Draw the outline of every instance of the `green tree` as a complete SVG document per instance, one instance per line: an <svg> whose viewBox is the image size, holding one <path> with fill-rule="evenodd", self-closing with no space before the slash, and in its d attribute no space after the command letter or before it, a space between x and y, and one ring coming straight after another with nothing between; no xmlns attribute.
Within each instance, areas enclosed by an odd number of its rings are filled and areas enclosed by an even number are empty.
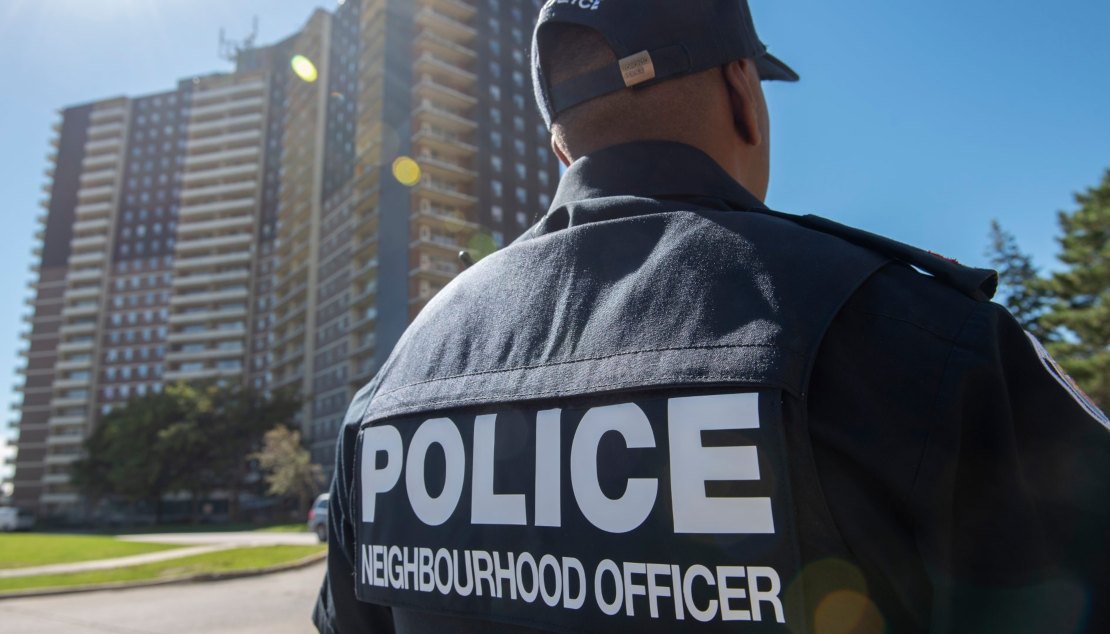
<svg viewBox="0 0 1110 634"><path fill-rule="evenodd" d="M251 453L259 447L264 433L275 426L292 420L300 406L297 399L282 392L271 397L239 385L222 382L167 385L164 392L135 399L107 414L99 423L85 445L85 456L74 466L75 486L92 501L113 495L132 503L147 502L155 509L156 521L161 521L161 501L168 493L182 492L191 493L195 521L198 501L216 489L229 493L232 519L237 519L239 494L244 489L250 469Z"/></svg>
<svg viewBox="0 0 1110 634"><path fill-rule="evenodd" d="M164 496L181 488L182 477L191 466L183 458L181 448L165 433L167 428L187 419L187 405L169 393L147 395L133 400L123 407L113 410L101 420L85 443L85 456L74 465L74 485L93 502L114 494L133 505L145 501L155 510L156 522L161 520L161 501Z"/></svg>
<svg viewBox="0 0 1110 634"><path fill-rule="evenodd" d="M262 449L254 455L269 487L268 494L296 502L296 512L303 512L319 492L324 480L323 472L320 466L313 463L309 451L303 446L300 433L283 426L279 426L265 433Z"/></svg>
<svg viewBox="0 0 1110 634"><path fill-rule="evenodd" d="M1040 278L1031 256L1021 251L1013 235L1003 229L998 220L991 220L990 243L986 253L991 265L999 272L999 282L1000 300L1023 327L1043 342L1053 341L1053 333L1042 325L1040 320L1047 310L1052 300L1044 280Z"/></svg>
<svg viewBox="0 0 1110 634"><path fill-rule="evenodd" d="M264 434L278 425L289 424L301 407L300 400L290 392L282 391L268 395L237 383L215 382L180 383L167 388L167 392L189 403L191 424L201 439L192 456L196 469L190 477L195 490L208 491L218 488L229 493L229 514L233 522L239 519L239 497L246 487L251 468L251 454L260 446Z"/></svg>
<svg viewBox="0 0 1110 634"><path fill-rule="evenodd" d="M1055 300L1041 320L1045 327L1059 331L1061 337L1049 346L1055 357L1089 395L1104 409L1110 406L1110 170L1099 185L1075 196L1077 210L1057 214L1062 235L1059 239L1061 251L1058 257L1064 268L1050 277L1046 286Z"/></svg>

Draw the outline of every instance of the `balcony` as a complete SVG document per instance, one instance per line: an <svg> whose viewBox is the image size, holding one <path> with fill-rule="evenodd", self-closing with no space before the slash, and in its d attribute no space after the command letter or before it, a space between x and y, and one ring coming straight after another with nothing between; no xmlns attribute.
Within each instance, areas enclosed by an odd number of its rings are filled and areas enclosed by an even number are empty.
<svg viewBox="0 0 1110 634"><path fill-rule="evenodd" d="M206 268L212 267L250 264L253 255L249 252L238 252L234 253L218 254L202 257L180 258L176 258L174 262L174 270Z"/></svg>
<svg viewBox="0 0 1110 634"><path fill-rule="evenodd" d="M206 137L191 140L185 147L185 153L196 154L217 150L223 145L229 145L229 147L240 147L240 145L248 145L261 143L262 138L262 129L240 131L227 134L220 134L213 137Z"/></svg>
<svg viewBox="0 0 1110 634"><path fill-rule="evenodd" d="M253 233L240 233L215 237L195 237L191 239L178 241L176 248L177 257L186 257L191 254L239 248L248 251L254 239Z"/></svg>
<svg viewBox="0 0 1110 634"><path fill-rule="evenodd" d="M478 148L458 134L445 131L426 123L413 135L413 143L423 145L434 151L455 155L461 155L472 156L478 152Z"/></svg>
<svg viewBox="0 0 1110 634"><path fill-rule="evenodd" d="M86 423L86 417L83 413L79 415L54 415L49 418L48 422L48 426L53 427L61 427L83 425Z"/></svg>
<svg viewBox="0 0 1110 634"><path fill-rule="evenodd" d="M72 282L78 282L94 280L100 280L103 276L103 270L99 268L90 268L88 269L71 270L67 275L67 281Z"/></svg>
<svg viewBox="0 0 1110 634"><path fill-rule="evenodd" d="M111 152L116 154L122 143L122 139L118 138L111 138L109 139L94 141L89 141L85 146L86 155L92 155L105 154Z"/></svg>
<svg viewBox="0 0 1110 634"><path fill-rule="evenodd" d="M421 100L433 100L448 107L461 110L474 107L478 102L477 98L467 93L457 90L437 81L431 75L427 75L414 85L414 91Z"/></svg>
<svg viewBox="0 0 1110 634"><path fill-rule="evenodd" d="M127 112L126 106L122 105L115 105L102 109L96 109L90 115L90 123L94 125L99 125L111 121L124 119Z"/></svg>
<svg viewBox="0 0 1110 634"><path fill-rule="evenodd" d="M108 256L103 252L97 252L78 254L71 254L68 262L70 267L76 267L85 264L99 264L105 261Z"/></svg>
<svg viewBox="0 0 1110 634"><path fill-rule="evenodd" d="M410 247L415 249L426 248L433 250L448 256L456 256L462 250L468 248L456 239L448 235L431 233L414 240L410 243Z"/></svg>
<svg viewBox="0 0 1110 634"><path fill-rule="evenodd" d="M434 180L430 178L425 178L414 188L417 195L424 197L432 201L447 205L466 204L472 204L478 202L476 197L451 184Z"/></svg>
<svg viewBox="0 0 1110 634"><path fill-rule="evenodd" d="M105 185L114 184L118 171L115 169L103 169L96 171L88 171L82 174L80 178L80 183L82 187L90 187L94 185Z"/></svg>
<svg viewBox="0 0 1110 634"><path fill-rule="evenodd" d="M199 183L210 181L221 181L225 180L240 181L247 179L253 180L259 172L259 165L252 163L223 167L218 167L213 169L187 172L183 176L182 181L183 187L192 187Z"/></svg>
<svg viewBox="0 0 1110 634"><path fill-rule="evenodd" d="M430 100L425 100L423 104L415 110L414 114L423 120L449 133L463 134L473 132L477 127L477 123L470 117L435 106Z"/></svg>
<svg viewBox="0 0 1110 634"><path fill-rule="evenodd" d="M185 170L196 170L203 166L219 165L221 163L228 163L237 164L252 160L256 163L260 160L261 149L255 145L250 147L233 149L219 152L199 154L190 154L185 159L184 164Z"/></svg>
<svg viewBox="0 0 1110 634"><path fill-rule="evenodd" d="M79 235L97 232L107 231L111 225L110 220L106 218L96 218L98 219L83 220L76 222L73 226L74 233Z"/></svg>
<svg viewBox="0 0 1110 634"><path fill-rule="evenodd" d="M259 92L265 87L264 82L257 80L233 83L226 86L201 90L194 93L193 98L194 106L210 105L218 102L222 103L230 99Z"/></svg>
<svg viewBox="0 0 1110 634"><path fill-rule="evenodd" d="M59 372L64 371L85 370L92 369L93 361L91 356L85 359L71 360L63 360L58 362L55 368Z"/></svg>
<svg viewBox="0 0 1110 634"><path fill-rule="evenodd" d="M97 285L73 287L67 289L65 297L68 300L93 299L98 298L101 292L101 287L98 283Z"/></svg>
<svg viewBox="0 0 1110 634"><path fill-rule="evenodd" d="M449 281L459 274L460 270L459 265L452 261L431 257L422 257L421 262L419 267L410 272L410 276L424 275Z"/></svg>
<svg viewBox="0 0 1110 634"><path fill-rule="evenodd" d="M252 195L257 189L257 180L253 179L227 184L183 189L180 196L183 206L191 202L195 203L198 199L215 198L238 195L242 197Z"/></svg>
<svg viewBox="0 0 1110 634"><path fill-rule="evenodd" d="M476 60L477 54L473 48L452 40L443 37L430 30L423 30L416 39L418 50L432 52L443 59L452 60L458 63L463 64Z"/></svg>
<svg viewBox="0 0 1110 634"><path fill-rule="evenodd" d="M194 97L194 106L190 112L190 129L196 125L200 125L207 118L226 113L238 113L262 110L266 102L262 95L258 95L221 102L213 103L209 105L196 107L197 97ZM259 87L256 92L260 92L262 87Z"/></svg>
<svg viewBox="0 0 1110 634"><path fill-rule="evenodd" d="M474 40L477 35L477 30L453 17L434 8L427 6L416 13L416 23L447 39L465 43Z"/></svg>
<svg viewBox="0 0 1110 634"><path fill-rule="evenodd" d="M247 318L247 309L237 307L233 309L216 309L194 312L177 312L170 314L169 323L175 327L190 324L206 325L215 322L225 321L240 322ZM218 325L213 329L219 329ZM235 330L241 330L238 326Z"/></svg>
<svg viewBox="0 0 1110 634"><path fill-rule="evenodd" d="M52 399L51 402L51 407L56 408L81 407L87 406L89 402L89 397L74 397L60 396Z"/></svg>
<svg viewBox="0 0 1110 634"><path fill-rule="evenodd" d="M230 339L241 339L247 337L247 330L243 328L235 329L212 329L195 332L174 332L169 334L167 338L168 343L173 344L182 344L206 342L210 341Z"/></svg>
<svg viewBox="0 0 1110 634"><path fill-rule="evenodd" d="M449 82L456 84L461 87L471 87L477 80L477 75L461 66L438 57L431 53L425 52L417 58L415 66L416 74L428 74L444 78Z"/></svg>
<svg viewBox="0 0 1110 634"><path fill-rule="evenodd" d="M183 220L191 217L207 215L214 215L239 211L252 212L255 206L255 200L253 197L230 200L226 200L209 203L190 205L181 207L179 211L179 217ZM179 232L184 226L188 223L179 223Z"/></svg>
<svg viewBox="0 0 1110 634"><path fill-rule="evenodd" d="M79 200L83 203L94 203L98 202L103 203L111 200L114 193L114 187L109 185L107 186L99 186L86 188L82 187L78 192Z"/></svg>
<svg viewBox="0 0 1110 634"><path fill-rule="evenodd" d="M263 115L258 112L228 117L227 116L200 123L194 123L190 125L188 131L190 140L188 141L187 150L190 154L197 150L221 144L231 145L260 140L261 136L260 131L264 124Z"/></svg>
<svg viewBox="0 0 1110 634"><path fill-rule="evenodd" d="M106 137L118 137L124 132L124 126L121 120L115 122L111 122L91 125L88 129L88 139L102 139Z"/></svg>
<svg viewBox="0 0 1110 634"><path fill-rule="evenodd" d="M212 367L204 367L206 368L185 370L176 369L167 371L164 378L167 382L200 380L207 379L212 379L222 377L233 377L240 376L244 373L244 368L232 369L223 369Z"/></svg>
<svg viewBox="0 0 1110 634"><path fill-rule="evenodd" d="M168 358L172 363L190 363L212 361L230 359L240 359L244 356L245 350L244 346L237 349L210 349L191 351L174 351L169 353Z"/></svg>
<svg viewBox="0 0 1110 634"><path fill-rule="evenodd" d="M95 316L100 312L101 307L99 302L83 302L77 304L69 305L64 308L62 314L63 318L68 318L84 316Z"/></svg>
<svg viewBox="0 0 1110 634"><path fill-rule="evenodd" d="M460 178L469 181L476 179L478 175L476 171L461 163L455 161L427 155L419 157L418 162L430 176L444 176L457 179Z"/></svg>
<svg viewBox="0 0 1110 634"><path fill-rule="evenodd" d="M119 154L113 153L111 154L103 154L95 156L88 156L82 161L82 170L90 170L108 167L113 167L118 165L119 159Z"/></svg>
<svg viewBox="0 0 1110 634"><path fill-rule="evenodd" d="M178 275L173 278L173 288L177 291L188 288L221 284L229 282L247 282L250 278L250 274L249 270L237 270L218 273L209 273L189 275Z"/></svg>
<svg viewBox="0 0 1110 634"><path fill-rule="evenodd" d="M105 235L95 235L86 237L76 238L71 241L71 247L73 251L80 252L90 251L94 250L101 251L108 245L108 237Z"/></svg>
<svg viewBox="0 0 1110 634"><path fill-rule="evenodd" d="M95 202L78 205L75 209L76 216L82 220L101 219L110 215L114 206L109 202Z"/></svg>
<svg viewBox="0 0 1110 634"><path fill-rule="evenodd" d="M92 339L86 341L66 342L60 344L56 351L60 354L74 353L81 352L91 352L94 348L95 344Z"/></svg>
<svg viewBox="0 0 1110 634"><path fill-rule="evenodd" d="M215 303L249 299L250 293L248 289L242 288L243 289L223 290L210 292L183 294L177 294L172 297L170 301L170 306L175 306L203 304Z"/></svg>

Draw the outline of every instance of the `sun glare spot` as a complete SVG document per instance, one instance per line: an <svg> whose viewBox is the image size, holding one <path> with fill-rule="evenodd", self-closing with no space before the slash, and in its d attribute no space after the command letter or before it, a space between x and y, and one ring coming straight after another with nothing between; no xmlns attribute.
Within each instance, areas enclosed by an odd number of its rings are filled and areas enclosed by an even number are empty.
<svg viewBox="0 0 1110 634"><path fill-rule="evenodd" d="M302 55L296 55L291 60L291 68L296 75L305 82L312 83L316 81L318 77L318 72L316 67L311 60Z"/></svg>
<svg viewBox="0 0 1110 634"><path fill-rule="evenodd" d="M422 175L422 171L418 163L412 158L405 156L401 156L395 160L392 166L392 172L397 181L408 187L413 187L419 183Z"/></svg>

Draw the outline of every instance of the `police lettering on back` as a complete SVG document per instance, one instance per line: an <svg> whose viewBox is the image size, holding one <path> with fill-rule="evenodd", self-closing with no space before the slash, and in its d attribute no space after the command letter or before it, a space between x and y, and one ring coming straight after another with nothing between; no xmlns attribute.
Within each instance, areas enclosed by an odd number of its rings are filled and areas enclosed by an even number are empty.
<svg viewBox="0 0 1110 634"><path fill-rule="evenodd" d="M526 495L493 493L496 414L477 416L473 428L473 454L468 456L458 427L450 418L435 418L421 422L405 452L400 431L392 425L373 426L364 431L361 466L362 522L375 522L377 495L393 490L404 473L409 504L417 517L428 526L441 526L457 511L466 477L471 481L470 522L477 525L527 525ZM672 398L667 403L671 501L674 533L739 534L775 533L769 497L708 497L706 482L760 480L757 447L706 447L702 441L702 431L759 428L758 396L754 393ZM629 478L623 495L613 500L604 493L598 478L598 448L604 434L618 433L629 449L657 448L657 439L645 413L632 403L591 408L580 421L567 456L560 445L560 409L540 411L536 417L534 526L561 527L560 461L568 458L573 496L584 517L596 528L613 534L635 530L652 512L660 492L657 478ZM425 459L433 445L438 445L446 461L445 485L436 497L430 494L425 479ZM384 454L384 464L379 467L378 453Z"/></svg>
<svg viewBox="0 0 1110 634"><path fill-rule="evenodd" d="M788 507L788 498L764 478L782 479L782 473L762 474L755 434L777 432L777 424L761 420L760 393L742 393L663 398L577 409L509 410L471 417L411 419L364 427L358 471L361 508L358 590L364 600L417 594L447 610L469 609L484 598L502 599L505 611L552 608L566 614L587 609L606 617L648 618L658 623L691 619L703 622L784 620L781 573L793 570L773 549L792 542L791 518L785 513L776 527L776 514ZM709 495L709 484L751 482L749 491L773 495ZM547 542L522 541L512 527L559 528ZM496 492L495 470L519 487L531 493ZM506 431L525 432L512 447L498 447L498 424ZM669 550L662 550L652 541L668 523L672 536ZM607 461L624 463L630 475L615 476ZM729 444L707 438L729 432L742 434ZM733 544L727 555L718 550L719 544Z"/></svg>

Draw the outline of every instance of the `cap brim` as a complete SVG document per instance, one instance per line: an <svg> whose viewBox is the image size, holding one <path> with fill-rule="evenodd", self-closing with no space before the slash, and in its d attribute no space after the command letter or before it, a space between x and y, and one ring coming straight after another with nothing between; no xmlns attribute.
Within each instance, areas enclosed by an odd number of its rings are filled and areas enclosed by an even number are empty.
<svg viewBox="0 0 1110 634"><path fill-rule="evenodd" d="M795 82L799 81L800 77L796 72L780 60L769 53L755 60L756 67L762 80Z"/></svg>

